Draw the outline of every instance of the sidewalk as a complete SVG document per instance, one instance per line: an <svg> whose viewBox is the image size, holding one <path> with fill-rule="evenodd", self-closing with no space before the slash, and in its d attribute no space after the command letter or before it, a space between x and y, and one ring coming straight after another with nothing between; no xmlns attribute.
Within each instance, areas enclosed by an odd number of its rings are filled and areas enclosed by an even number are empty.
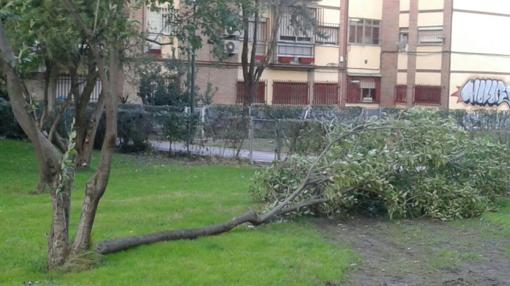
<svg viewBox="0 0 510 286"><path fill-rule="evenodd" d="M231 148L216 147L210 146L191 145L190 150L193 155L229 158L235 158L236 150ZM253 162L260 163L269 164L276 160L276 154L273 152L257 151L253 151ZM168 152L169 148L169 141L159 141L151 140L150 142L152 146L155 150L164 152ZM172 151L186 152L186 145L182 143L173 143L172 146ZM243 159L250 160L250 150L240 150L239 158Z"/></svg>

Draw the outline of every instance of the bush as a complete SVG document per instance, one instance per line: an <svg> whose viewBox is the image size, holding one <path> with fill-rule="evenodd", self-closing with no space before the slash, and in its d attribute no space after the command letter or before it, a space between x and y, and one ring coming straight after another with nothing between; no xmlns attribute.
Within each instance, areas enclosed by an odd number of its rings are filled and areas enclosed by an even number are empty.
<svg viewBox="0 0 510 286"><path fill-rule="evenodd" d="M375 214L382 213L386 214L391 218L411 218L424 216L444 220L459 219L478 216L496 206L497 199L508 192L509 185L510 153L506 147L485 136L475 136L457 125L454 119L448 116L430 111L416 110L368 123L371 128L366 128L333 144L319 162L313 173L313 179L299 199L325 198L326 202L318 208L306 210L325 215L331 215L356 212ZM270 168L258 172L253 181L251 191L256 197L270 204L281 201L294 191L304 178L314 158L295 156L285 162L277 163ZM338 125L330 137L337 138L346 134L349 127Z"/></svg>
<svg viewBox="0 0 510 286"><path fill-rule="evenodd" d="M301 121L285 120L281 120L276 127L279 134L281 136L285 139L284 142L288 149L289 154L309 155L318 153L326 146L326 131L321 123L317 121L309 121L305 120Z"/></svg>
<svg viewBox="0 0 510 286"><path fill-rule="evenodd" d="M21 128L18 124L11 109L9 102L0 97L0 137L4 137L12 139L19 139L26 138L26 136Z"/></svg>
<svg viewBox="0 0 510 286"><path fill-rule="evenodd" d="M153 131L153 121L151 115L139 106L135 108L130 106L121 105L118 112L117 127L117 135L119 143L119 150L122 152L141 152L146 150L149 146L149 141L148 143L149 136ZM100 120L94 143L94 148L98 150L101 149L104 140L105 132L105 117L104 113Z"/></svg>
<svg viewBox="0 0 510 286"><path fill-rule="evenodd" d="M163 133L165 137L171 144L178 141L182 141L186 142L189 136L193 138L196 131L199 120L198 114L191 115L188 113L182 113L170 112L164 115L163 129ZM191 130L188 129L189 124L191 124ZM188 133L191 132L191 134Z"/></svg>
<svg viewBox="0 0 510 286"><path fill-rule="evenodd" d="M152 119L149 113L143 110L119 110L118 117L118 129L119 147L122 152L136 152L145 151L148 146L148 138L152 131Z"/></svg>

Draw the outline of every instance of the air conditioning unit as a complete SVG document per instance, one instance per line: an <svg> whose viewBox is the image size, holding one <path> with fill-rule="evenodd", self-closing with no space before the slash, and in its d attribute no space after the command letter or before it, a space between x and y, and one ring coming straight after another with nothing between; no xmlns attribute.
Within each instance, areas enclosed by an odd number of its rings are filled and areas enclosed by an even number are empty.
<svg viewBox="0 0 510 286"><path fill-rule="evenodd" d="M239 41L233 40L228 40L226 41L225 42L225 53L228 55L232 55L239 54L240 52L240 47L241 45Z"/></svg>

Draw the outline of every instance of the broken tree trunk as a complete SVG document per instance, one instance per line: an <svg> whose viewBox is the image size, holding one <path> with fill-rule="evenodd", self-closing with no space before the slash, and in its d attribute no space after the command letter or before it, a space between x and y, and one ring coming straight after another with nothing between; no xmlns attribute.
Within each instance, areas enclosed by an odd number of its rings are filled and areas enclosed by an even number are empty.
<svg viewBox="0 0 510 286"><path fill-rule="evenodd" d="M241 225L248 223L254 226L258 226L267 223L276 218L288 213L298 210L302 208L320 204L327 201L323 199L315 199L291 207L283 208L271 215L264 214L260 215L253 211L249 211L241 216L232 219L226 222L201 228L179 230L157 233L141 236L130 237L122 239L111 240L102 242L96 247L96 251L102 254L108 254L122 251L143 245L166 241L187 240L193 240L201 237L218 235L228 232Z"/></svg>

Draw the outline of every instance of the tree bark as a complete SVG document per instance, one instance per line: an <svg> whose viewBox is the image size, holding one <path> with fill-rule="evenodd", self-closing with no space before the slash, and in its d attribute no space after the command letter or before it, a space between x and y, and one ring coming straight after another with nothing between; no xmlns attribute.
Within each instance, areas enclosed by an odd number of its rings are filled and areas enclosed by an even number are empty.
<svg viewBox="0 0 510 286"><path fill-rule="evenodd" d="M75 99L75 125L77 137L76 148L78 154L77 159L77 167L88 167L90 163L90 158L89 154L84 154L87 145L90 145L91 139L93 143L94 138L91 138L92 133L95 137L95 132L89 132L97 128L94 124L95 123L94 116L98 108L102 113L102 107L100 104L96 105L96 111L89 117L87 113L87 108L90 102L91 96L97 82L97 76L95 60L89 56L88 61L88 71L85 85L81 93L79 89L76 90Z"/></svg>
<svg viewBox="0 0 510 286"><path fill-rule="evenodd" d="M45 192L48 188L49 183L44 173L41 169L39 172L39 182L36 188L35 194L41 194Z"/></svg>
<svg viewBox="0 0 510 286"><path fill-rule="evenodd" d="M103 88L106 91L104 95L106 118L106 127L105 136L101 152L101 158L98 169L92 179L88 182L85 193L85 197L82 206L82 210L77 232L72 249L73 254L78 254L89 249L91 242L91 234L99 202L106 190L110 173L113 154L116 145L117 135L117 109L119 97L123 85L122 68L120 57L120 50L117 46L110 54L108 69L108 77L103 63L99 62L100 77L102 82Z"/></svg>
<svg viewBox="0 0 510 286"><path fill-rule="evenodd" d="M92 115L89 121L88 126L85 137L82 144L81 152L78 152L77 157L77 166L82 168L90 166L92 159L92 154L95 140L100 121L104 110L104 96L100 94L100 98Z"/></svg>
<svg viewBox="0 0 510 286"><path fill-rule="evenodd" d="M90 166L95 138L101 117L103 113L105 104L104 97L105 93L101 93L99 99L91 116L87 117L86 109L90 101L90 96L97 82L97 74L92 77L93 78L88 80L87 86L82 93L82 101L76 108L76 118L77 126L76 124L77 134L77 157L76 164L78 168L86 168Z"/></svg>
<svg viewBox="0 0 510 286"><path fill-rule="evenodd" d="M166 241L185 240L193 240L201 237L218 235L228 232L241 225L248 223L254 226L258 226L267 223L276 218L287 213L295 211L302 208L320 204L325 202L327 200L321 199L315 199L295 205L291 207L283 208L279 209L269 216L265 215L260 215L253 211L250 211L240 216L223 223L209 226L203 228L187 229L156 233L143 236L138 236L121 239L105 241L101 242L96 248L96 251L102 254L107 254L114 253L145 245Z"/></svg>
<svg viewBox="0 0 510 286"><path fill-rule="evenodd" d="M48 240L48 269L51 271L57 269L65 263L69 253L69 223L71 203L71 182L63 182L63 186L59 187L54 185L51 192L52 206L52 223Z"/></svg>

